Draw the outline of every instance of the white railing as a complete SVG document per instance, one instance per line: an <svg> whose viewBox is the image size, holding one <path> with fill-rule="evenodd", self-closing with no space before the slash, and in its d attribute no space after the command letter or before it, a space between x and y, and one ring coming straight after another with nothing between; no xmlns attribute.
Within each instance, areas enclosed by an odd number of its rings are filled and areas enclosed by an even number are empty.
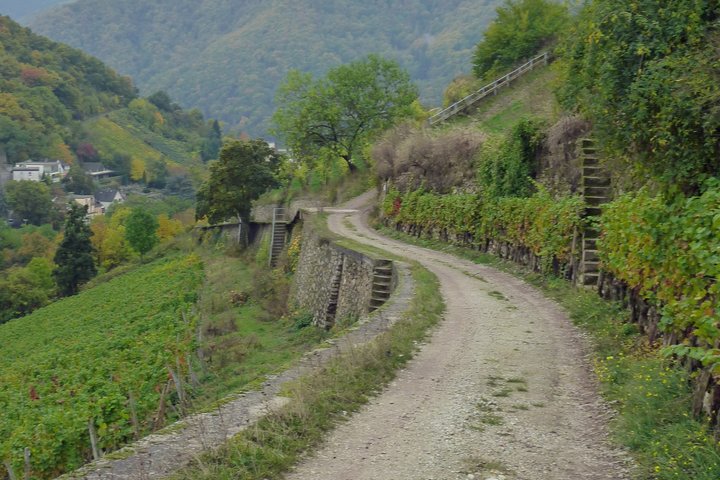
<svg viewBox="0 0 720 480"><path fill-rule="evenodd" d="M428 122L431 126L444 121L453 116L463 111L480 100L492 94L496 94L499 88L509 85L511 81L516 79L535 68L538 64L547 65L550 59L549 52L544 52L511 72L499 78L471 94L456 102L429 118Z"/></svg>

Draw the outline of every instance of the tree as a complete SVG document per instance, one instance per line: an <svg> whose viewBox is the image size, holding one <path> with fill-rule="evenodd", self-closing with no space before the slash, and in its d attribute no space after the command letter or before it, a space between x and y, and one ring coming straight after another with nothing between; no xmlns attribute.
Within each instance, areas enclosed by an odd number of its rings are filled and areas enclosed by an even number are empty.
<svg viewBox="0 0 720 480"><path fill-rule="evenodd" d="M267 190L278 184L276 173L280 167L281 157L262 140L243 141L233 140L225 144L220 153L218 160L210 163L210 175L207 181L203 183L197 194L196 218L208 217L209 222L219 222L231 217L237 217L239 224L250 216L251 202ZM238 234L240 240L241 227Z"/></svg>
<svg viewBox="0 0 720 480"><path fill-rule="evenodd" d="M212 159L216 159L222 145L222 133L218 121L214 120L211 125L210 130L208 135L201 145L201 159L205 162Z"/></svg>
<svg viewBox="0 0 720 480"><path fill-rule="evenodd" d="M5 196L8 207L13 211L13 215L18 219L36 225L40 225L50 221L52 212L52 200L49 187L45 184L41 182L27 181L8 181L5 186Z"/></svg>
<svg viewBox="0 0 720 480"><path fill-rule="evenodd" d="M39 308L48 304L55 294L55 283L52 276L52 269L50 261L45 258L33 258L26 267L15 267L7 270L5 279L0 281L0 289L4 290L6 295L0 297L0 319L1 324L5 320L26 315Z"/></svg>
<svg viewBox="0 0 720 480"><path fill-rule="evenodd" d="M90 238L92 233L85 220L87 212L87 207L72 203L65 223L64 236L56 252L54 260L57 266L52 273L58 286L59 295L69 296L77 293L80 285L88 281L98 273L93 260L93 249Z"/></svg>
<svg viewBox="0 0 720 480"><path fill-rule="evenodd" d="M5 194L4 190L0 188L0 218L5 217L8 212L8 208L5 196Z"/></svg>
<svg viewBox="0 0 720 480"><path fill-rule="evenodd" d="M384 59L376 55L371 55L364 59L331 69L323 79L313 80L311 75L292 70L283 85L279 87L276 102L280 106L273 117L276 133L292 148L294 155L301 157L316 156L319 151L328 150L345 161L351 171L356 169L356 156L363 145L371 136L388 128L399 118L411 115L413 111L412 103L418 98L418 90L411 82L409 76L396 62Z"/></svg>
<svg viewBox="0 0 720 480"><path fill-rule="evenodd" d="M166 187L167 179L169 174L166 160L160 159L158 160L154 160L149 162L146 169L147 183L149 187L161 189Z"/></svg>
<svg viewBox="0 0 720 480"><path fill-rule="evenodd" d="M96 190L96 186L91 176L86 173L80 165L72 165L69 170L68 174L62 179L62 183L65 190L76 194L87 195L93 194Z"/></svg>
<svg viewBox="0 0 720 480"><path fill-rule="evenodd" d="M483 40L476 46L473 59L473 72L477 78L485 79L499 75L520 61L528 58L553 41L556 35L568 24L569 16L566 5L550 0L505 0L504 4L497 8L497 18L486 29Z"/></svg>
<svg viewBox="0 0 720 480"><path fill-rule="evenodd" d="M126 238L131 247L143 257L149 251L158 244L159 240L157 234L158 222L155 216L141 208L134 208L127 218L125 225L125 232Z"/></svg>

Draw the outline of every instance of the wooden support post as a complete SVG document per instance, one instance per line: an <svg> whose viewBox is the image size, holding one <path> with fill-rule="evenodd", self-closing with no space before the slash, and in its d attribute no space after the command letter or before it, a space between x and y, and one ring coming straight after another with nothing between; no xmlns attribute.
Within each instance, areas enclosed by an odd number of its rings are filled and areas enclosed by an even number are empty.
<svg viewBox="0 0 720 480"><path fill-rule="evenodd" d="M24 452L24 480L28 480L30 479L31 469L31 462L30 464L31 454L29 447L25 447Z"/></svg>
<svg viewBox="0 0 720 480"><path fill-rule="evenodd" d="M14 470L10 461L8 460L4 460L3 463L8 475L9 479L10 480L17 480Z"/></svg>
<svg viewBox="0 0 720 480"><path fill-rule="evenodd" d="M155 429L158 429L163 426L165 418L165 403L167 394L170 387L170 380L165 385L161 393L158 406L158 410L156 413L154 424Z"/></svg>
<svg viewBox="0 0 720 480"><path fill-rule="evenodd" d="M94 423L94 419L90 418L88 422L88 429L90 437L92 452L94 460L101 459L102 453L98 446L98 439L97 434Z"/></svg>
<svg viewBox="0 0 720 480"><path fill-rule="evenodd" d="M135 440L140 439L140 432L138 419L137 417L136 402L132 391L128 391L128 404L130 412L132 426Z"/></svg>

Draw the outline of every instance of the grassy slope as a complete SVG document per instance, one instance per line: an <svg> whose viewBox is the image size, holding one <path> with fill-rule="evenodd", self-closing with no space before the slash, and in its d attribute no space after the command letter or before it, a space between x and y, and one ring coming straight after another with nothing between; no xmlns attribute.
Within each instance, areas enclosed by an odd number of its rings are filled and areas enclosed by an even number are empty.
<svg viewBox="0 0 720 480"><path fill-rule="evenodd" d="M525 117L534 117L545 119L550 125L560 117L553 91L553 86L556 76L552 66L539 68L520 78L509 87L500 91L497 96L489 97L479 103L476 110L468 116L459 117L447 123L447 127L458 125L466 125L475 127L491 135L501 135L513 126L519 120Z"/></svg>
<svg viewBox="0 0 720 480"><path fill-rule="evenodd" d="M205 373L202 379L202 388L198 389L194 403L201 408L233 392L254 387L268 375L285 369L303 353L315 346L329 334L322 331L310 328L299 328L295 324L296 318L281 319L266 311L259 297L258 285L272 276L269 272L257 269L241 259L228 257L220 252L205 251L202 258L206 267L206 275L197 306L202 319L205 341L206 360ZM232 303L233 293L247 293L250 301L241 305ZM274 282L283 282L282 278Z"/></svg>

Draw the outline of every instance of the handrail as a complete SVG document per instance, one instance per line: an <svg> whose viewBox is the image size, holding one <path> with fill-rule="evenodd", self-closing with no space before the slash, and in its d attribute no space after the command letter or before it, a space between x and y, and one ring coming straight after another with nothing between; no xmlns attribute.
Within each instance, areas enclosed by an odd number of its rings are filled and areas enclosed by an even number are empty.
<svg viewBox="0 0 720 480"><path fill-rule="evenodd" d="M431 126L446 120L490 94L496 92L498 88L504 85L530 71L541 61L546 66L549 60L549 52L544 52L507 74L486 85L474 92L461 99L429 118L428 122Z"/></svg>

